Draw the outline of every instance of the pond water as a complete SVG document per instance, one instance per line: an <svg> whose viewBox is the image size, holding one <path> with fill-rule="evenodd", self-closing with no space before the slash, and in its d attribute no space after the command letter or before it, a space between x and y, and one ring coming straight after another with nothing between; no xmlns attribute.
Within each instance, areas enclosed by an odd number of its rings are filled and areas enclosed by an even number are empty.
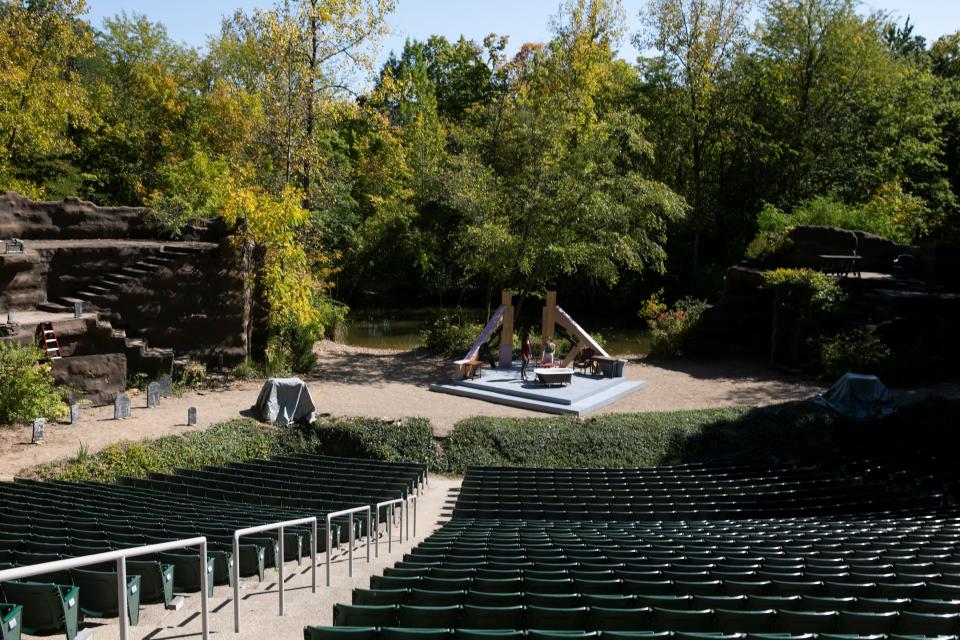
<svg viewBox="0 0 960 640"><path fill-rule="evenodd" d="M371 348L408 350L417 347L420 341L420 332L427 328L436 314L435 310L388 313L369 313L361 310L350 313L342 341L349 345ZM586 322L584 329L602 336L606 350L612 354L629 354L646 355L649 350L649 339L648 332L639 326L633 328L627 327L597 327ZM477 322L482 322L484 312L479 311L465 312L467 319Z"/></svg>

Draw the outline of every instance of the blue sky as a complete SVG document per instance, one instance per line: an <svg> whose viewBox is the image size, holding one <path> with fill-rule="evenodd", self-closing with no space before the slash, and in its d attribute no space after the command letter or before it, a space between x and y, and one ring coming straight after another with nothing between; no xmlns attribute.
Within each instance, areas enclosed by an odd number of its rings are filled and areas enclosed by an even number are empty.
<svg viewBox="0 0 960 640"><path fill-rule="evenodd" d="M435 32L453 39L463 34L478 41L491 32L510 36L511 50L525 42L546 40L549 36L549 18L557 13L561 0L398 0L397 10L388 18L393 33L385 40L383 57L391 50L401 50L405 38L423 39ZM165 25L173 39L202 48L208 35L218 32L222 15L229 15L237 8L248 10L272 5L271 0L88 0L89 18L96 26L105 18L122 11L141 13ZM916 26L916 33L931 39L960 29L960 2L948 0L867 0L862 5L864 10L884 10L901 19L909 15ZM629 36L639 29L638 13L645 0L622 0L628 23L628 34L620 48L621 56L632 61L638 52L630 45Z"/></svg>

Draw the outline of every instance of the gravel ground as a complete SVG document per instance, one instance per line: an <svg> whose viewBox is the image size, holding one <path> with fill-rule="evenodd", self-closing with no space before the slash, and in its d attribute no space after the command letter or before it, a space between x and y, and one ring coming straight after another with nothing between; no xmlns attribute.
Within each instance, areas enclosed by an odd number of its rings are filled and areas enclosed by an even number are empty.
<svg viewBox="0 0 960 640"><path fill-rule="evenodd" d="M390 351L359 348L328 342L318 344L319 364L307 381L319 411L334 415L394 418L416 416L430 418L438 435L448 434L457 421L476 415L507 416L543 416L530 411L428 391L428 383L446 380L452 367L447 361L415 351ZM113 420L112 406L85 409L78 425L48 425L45 444L30 445L30 427L0 428L0 480L11 479L20 469L66 457L75 456L82 444L91 453L121 439L138 440L182 433L249 414L263 381L235 382L220 390L186 393L179 397L164 399L159 407L147 409L144 394L133 394L133 417L122 421ZM743 405L761 405L804 398L822 391L821 386L775 373L761 363L732 361L686 362L649 364L633 358L624 370L627 378L647 381L646 387L604 408L600 412L660 411ZM960 385L950 384L935 387L895 391L900 398L936 393L960 396ZM198 427L186 427L187 408L198 407Z"/></svg>

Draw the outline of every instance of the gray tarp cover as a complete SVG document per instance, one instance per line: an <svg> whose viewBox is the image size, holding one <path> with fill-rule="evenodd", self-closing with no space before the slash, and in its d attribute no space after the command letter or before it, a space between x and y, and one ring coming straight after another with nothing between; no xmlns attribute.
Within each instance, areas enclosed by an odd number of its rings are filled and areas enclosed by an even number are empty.
<svg viewBox="0 0 960 640"><path fill-rule="evenodd" d="M832 387L823 394L812 398L813 402L830 408L848 417L859 420L884 417L893 413L896 408L892 397L885 385L876 376L848 373L842 376Z"/></svg>
<svg viewBox="0 0 960 640"><path fill-rule="evenodd" d="M300 378L271 378L264 385L256 402L256 406L264 419L280 426L286 426L291 423L298 422L304 422L308 423L314 421L316 408L306 385Z"/></svg>

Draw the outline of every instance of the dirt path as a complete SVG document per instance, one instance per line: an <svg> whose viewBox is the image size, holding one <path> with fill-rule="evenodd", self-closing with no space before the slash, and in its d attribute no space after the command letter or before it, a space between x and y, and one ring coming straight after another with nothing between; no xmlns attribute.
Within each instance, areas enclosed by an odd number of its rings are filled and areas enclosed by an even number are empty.
<svg viewBox="0 0 960 640"><path fill-rule="evenodd" d="M505 416L540 416L544 414L428 391L428 383L448 378L450 366L446 361L416 352L376 351L326 342L319 345L320 361L308 383L319 411L335 415L395 418L417 416L430 418L438 435L448 434L457 421L476 415ZM20 469L61 458L75 456L82 445L92 453L120 439L137 440L182 433L196 428L185 426L188 407L197 407L199 429L247 414L256 398L263 381L237 382L222 390L187 394L164 400L158 408L146 409L145 395L133 395L133 417L122 421L114 421L112 406L84 410L78 425L49 425L44 445L31 445L29 427L0 428L0 480L11 479ZM645 388L601 410L607 412L657 411L743 405L760 405L805 398L823 389L816 385L781 376L760 364L725 361L652 365L633 360L626 368L626 377L647 381ZM900 397L919 396L931 392L960 396L960 385L897 392Z"/></svg>

